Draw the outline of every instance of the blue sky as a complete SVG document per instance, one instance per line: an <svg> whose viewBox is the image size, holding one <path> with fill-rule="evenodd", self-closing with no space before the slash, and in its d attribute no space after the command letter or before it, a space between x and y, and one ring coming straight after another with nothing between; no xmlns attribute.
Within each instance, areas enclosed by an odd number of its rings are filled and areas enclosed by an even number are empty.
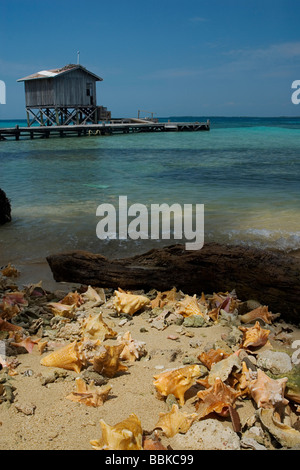
<svg viewBox="0 0 300 470"><path fill-rule="evenodd" d="M0 105L0 119L25 118L24 83L17 83L17 79L41 70L54 68L77 62L77 51L80 50L80 64L104 78L103 82L97 84L98 103L108 107L114 117L136 117L138 108L156 112L158 116L300 116L300 106L291 103L291 85L294 80L300 80L300 0L294 0L122 0L93 0L84 2L76 0L0 0L0 79L6 83L6 105Z"/></svg>

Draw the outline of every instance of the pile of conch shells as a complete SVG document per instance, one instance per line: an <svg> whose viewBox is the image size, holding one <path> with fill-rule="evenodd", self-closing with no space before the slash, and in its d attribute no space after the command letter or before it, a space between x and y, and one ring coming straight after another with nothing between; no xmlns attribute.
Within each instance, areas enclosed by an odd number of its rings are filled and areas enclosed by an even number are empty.
<svg viewBox="0 0 300 470"><path fill-rule="evenodd" d="M181 319L201 318L201 327L193 330L200 336L202 331L211 326L224 325L225 334L222 346L215 344L205 348L199 346L194 362L154 374L152 384L155 400L166 401L166 412L158 413L156 423L152 431L144 431L140 418L132 411L126 418L115 424L100 420L101 438L90 441L92 448L99 450L160 450L170 448L172 438L179 433L185 435L196 421L214 418L230 422L233 430L241 437L241 447L255 448L255 436L265 434L264 446L274 448L272 441L279 447L292 448L300 445L300 392L299 367L297 362L286 374L275 376L267 370L257 366L259 354L264 351L290 350L289 333L273 323L280 314L274 314L264 305L245 306L237 297L235 292L220 292L209 295L201 294L187 295L175 288L162 292L153 290L146 294L126 291L120 288L113 291L88 286L60 295L44 290L41 282L21 289L14 283L20 272L11 265L2 269L0 280L0 338L8 349L13 348L14 353L6 357L0 356L0 374L3 369L11 376L17 374L18 363L15 358L26 350L29 354L37 350L41 356L40 364L45 367L59 368L76 373L74 390L66 398L83 406L96 408L104 406L111 397L113 381L105 385L97 385L94 380L86 380L78 374L87 369L106 378L106 382L119 375L129 374L136 362L147 356L147 343L133 337L130 330L120 333L115 330L114 323L102 313L103 306L113 314L111 318L123 316L125 322L137 315L146 313L148 318L156 312L166 328L169 318ZM254 413L245 420L240 418L240 410L247 401L251 404ZM5 387L0 386L0 403L5 400ZM169 335L169 339L176 339L175 335ZM251 435L250 441L242 438Z"/></svg>

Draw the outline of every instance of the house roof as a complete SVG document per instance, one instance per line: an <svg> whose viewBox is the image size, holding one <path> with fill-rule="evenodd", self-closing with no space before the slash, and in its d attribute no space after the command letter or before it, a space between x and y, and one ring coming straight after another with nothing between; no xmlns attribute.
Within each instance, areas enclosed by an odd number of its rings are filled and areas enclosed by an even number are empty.
<svg viewBox="0 0 300 470"><path fill-rule="evenodd" d="M33 74L17 80L18 82L23 81L38 79L50 78L54 78L78 69L80 69L84 71L96 79L96 81L102 81L103 79L95 74L89 71L84 67L81 65L69 64L61 68L54 69L48 70L44 70L37 72Z"/></svg>

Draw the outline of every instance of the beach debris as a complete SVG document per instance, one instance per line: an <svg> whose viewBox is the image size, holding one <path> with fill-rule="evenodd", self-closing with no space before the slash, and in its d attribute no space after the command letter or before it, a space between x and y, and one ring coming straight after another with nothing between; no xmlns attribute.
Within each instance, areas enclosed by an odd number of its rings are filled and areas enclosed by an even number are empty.
<svg viewBox="0 0 300 470"><path fill-rule="evenodd" d="M172 393L179 401L179 405L183 406L185 402L184 396L185 392L195 384L195 379L202 374L201 370L198 364L193 365L189 365L175 369L169 370L162 373L154 376L155 381L152 383L155 387L159 394L165 397Z"/></svg>
<svg viewBox="0 0 300 470"><path fill-rule="evenodd" d="M290 400L291 400L296 403L300 404L300 365L298 364L294 366L292 370L281 375L277 376L271 376L274 378L280 378L287 377L288 380L287 380L285 392L285 397Z"/></svg>
<svg viewBox="0 0 300 470"><path fill-rule="evenodd" d="M14 405L14 406L18 412L20 412L27 416L34 415L36 409L36 405L34 403L30 403L16 402Z"/></svg>
<svg viewBox="0 0 300 470"><path fill-rule="evenodd" d="M252 397L256 403L258 407L266 409L270 408L274 409L280 405L286 405L290 402L284 397L285 388L288 380L287 377L279 379L273 379L266 375L261 369L257 369L257 378L253 380L248 384L248 388L250 392Z"/></svg>
<svg viewBox="0 0 300 470"><path fill-rule="evenodd" d="M83 364L82 360L80 356L78 343L79 342L75 341L62 347L56 350L45 356L40 360L40 364L45 366L62 368L68 370L72 370L78 373L80 372Z"/></svg>
<svg viewBox="0 0 300 470"><path fill-rule="evenodd" d="M133 362L139 359L144 356L147 355L147 351L145 347L146 343L142 341L134 340L131 336L130 331L126 331L123 336L119 335L117 338L119 344L125 345L120 355L120 359L127 361Z"/></svg>
<svg viewBox="0 0 300 470"><path fill-rule="evenodd" d="M111 389L111 385L107 385L103 387L96 386L93 380L88 385L82 378L78 377L75 380L76 390L67 396L66 398L74 402L83 403L88 406L97 407L102 406L107 399Z"/></svg>
<svg viewBox="0 0 300 470"><path fill-rule="evenodd" d="M143 436L143 432L140 419L133 413L131 413L128 418L112 426L106 424L103 419L100 420L100 424L102 432L102 437L98 440L93 440L89 442L95 450L143 450L142 444Z"/></svg>
<svg viewBox="0 0 300 470"><path fill-rule="evenodd" d="M270 324L271 324L275 317L276 319L278 315L274 315L268 310L268 306L260 306L240 316L240 319L242 323L251 323L260 319L261 320L265 323Z"/></svg>
<svg viewBox="0 0 300 470"><path fill-rule="evenodd" d="M94 370L105 376L110 377L114 377L118 373L127 371L128 369L127 365L122 364L120 356L124 348L125 344L120 344L115 346L105 345L101 345L99 349L93 359L93 366Z"/></svg>
<svg viewBox="0 0 300 470"><path fill-rule="evenodd" d="M257 366L262 369L268 371L273 375L277 375L284 374L287 372L291 371L293 367L292 362L290 357L287 353L278 351L267 350L257 353Z"/></svg>
<svg viewBox="0 0 300 470"><path fill-rule="evenodd" d="M229 408L235 406L235 401L241 394L240 392L235 390L229 386L224 383L219 377L216 377L213 385L208 388L197 393L198 400L195 405L199 417L202 418L213 412L214 412L223 417L229 416Z"/></svg>
<svg viewBox="0 0 300 470"><path fill-rule="evenodd" d="M130 294L119 290L114 292L115 297L114 298L114 306L119 314L122 313L132 315L137 312L150 303L150 299L143 295L138 295Z"/></svg>
<svg viewBox="0 0 300 470"><path fill-rule="evenodd" d="M159 413L159 419L154 428L160 428L167 437L172 437L178 432L182 433L186 433L192 424L198 417L197 413L188 414L180 411L177 404L173 404L171 410L167 413Z"/></svg>
<svg viewBox="0 0 300 470"><path fill-rule="evenodd" d="M7 277L11 277L15 278L19 276L20 275L20 271L14 266L10 263L6 266L0 271L3 276Z"/></svg>
<svg viewBox="0 0 300 470"><path fill-rule="evenodd" d="M188 431L184 434L177 433L170 441L171 447L177 450L240 450L240 439L237 433L232 430L229 426L224 426L222 422L216 419L210 418L206 418L206 419L194 422Z"/></svg>
<svg viewBox="0 0 300 470"><path fill-rule="evenodd" d="M102 313L100 313L95 315L91 314L87 318L83 320L82 327L82 335L91 339L98 339L102 341L106 339L113 338L117 336L117 332L110 328L107 324L103 319Z"/></svg>
<svg viewBox="0 0 300 470"><path fill-rule="evenodd" d="M267 329L263 329L258 321L256 321L255 325L249 328L240 326L239 328L243 333L242 343L241 343L240 347L246 349L254 351L259 348L267 344L269 335L271 331Z"/></svg>
<svg viewBox="0 0 300 470"><path fill-rule="evenodd" d="M273 409L265 409L261 408L257 410L257 415L263 425L278 442L284 447L290 448L295 447L300 445L300 433L299 431L280 421L277 416Z"/></svg>

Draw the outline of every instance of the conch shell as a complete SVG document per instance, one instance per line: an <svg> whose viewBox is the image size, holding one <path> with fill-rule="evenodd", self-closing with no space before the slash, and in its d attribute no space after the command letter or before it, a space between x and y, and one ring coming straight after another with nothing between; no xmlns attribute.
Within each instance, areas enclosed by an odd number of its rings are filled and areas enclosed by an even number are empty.
<svg viewBox="0 0 300 470"><path fill-rule="evenodd" d="M184 413L180 411L178 405L173 404L170 412L166 413L160 413L160 418L154 428L160 428L164 433L167 437L172 437L179 432L180 433L186 433L199 414L195 413L191 414Z"/></svg>
<svg viewBox="0 0 300 470"><path fill-rule="evenodd" d="M254 326L249 328L243 327L240 326L239 328L243 333L242 343L240 347L245 349L250 348L250 351L253 347L255 349L265 345L267 343L269 334L270 334L270 330L265 329L261 328L259 321L256 321L255 325Z"/></svg>
<svg viewBox="0 0 300 470"><path fill-rule="evenodd" d="M197 395L200 401L196 403L196 408L198 412L198 416L202 418L213 412L215 412L223 417L228 416L230 407L234 407L236 399L240 396L240 393L224 383L222 381L218 376L213 385L209 388L198 392Z"/></svg>
<svg viewBox="0 0 300 470"><path fill-rule="evenodd" d="M177 301L177 296L179 295L175 287L174 288L168 291L160 292L158 292L156 298L151 301L151 305L152 309L156 308L157 307L162 308L165 306L170 306L174 305Z"/></svg>
<svg viewBox="0 0 300 470"><path fill-rule="evenodd" d="M226 358L212 365L208 378L208 384L213 385L217 377L221 379L222 381L226 381L233 372L239 372L242 368L242 364L240 359L234 352Z"/></svg>
<svg viewBox="0 0 300 470"><path fill-rule="evenodd" d="M91 301L95 303L104 302L105 302L105 295L103 291L103 297L101 297L97 291L89 285L86 291L82 294L82 299L83 297L84 301Z"/></svg>
<svg viewBox="0 0 300 470"><path fill-rule="evenodd" d="M217 349L211 349L207 352L203 352L198 355L198 359L202 362L202 364L210 370L213 364L214 364L228 357L230 355L220 348Z"/></svg>
<svg viewBox="0 0 300 470"><path fill-rule="evenodd" d="M59 316L71 319L74 318L75 308L76 310L76 305L74 304L70 305L66 304L62 304L61 302L49 302L47 305L51 310L54 316Z"/></svg>
<svg viewBox="0 0 300 470"><path fill-rule="evenodd" d="M193 296L186 295L184 299L182 301L178 302L176 312L186 317L193 315L200 315L206 319L209 320L209 318L206 312L206 310L205 306L204 306L198 302L196 294Z"/></svg>
<svg viewBox="0 0 300 470"><path fill-rule="evenodd" d="M170 370L154 376L155 380L153 383L159 393L163 396L167 396L172 393L179 401L180 405L183 406L185 402L184 397L185 392L196 382L193 380L201 375L201 371L199 365L190 365L186 366L176 369Z"/></svg>
<svg viewBox="0 0 300 470"><path fill-rule="evenodd" d="M114 303L114 307L115 307L118 313L124 313L132 315L150 303L150 299L147 297L142 295L138 295L130 294L125 292L115 291Z"/></svg>
<svg viewBox="0 0 300 470"><path fill-rule="evenodd" d="M261 369L257 369L257 378L249 383L248 388L250 392L252 397L257 404L258 407L266 409L270 408L274 408L279 405L287 405L289 402L284 396L285 389L288 379L287 377L279 379L273 379L266 375Z"/></svg>
<svg viewBox="0 0 300 470"><path fill-rule="evenodd" d="M260 408L257 412L258 416L261 421L263 425L275 438L283 447L291 448L295 447L299 447L300 443L300 432L297 430L279 421L276 416L274 410L268 409L264 409Z"/></svg>
<svg viewBox="0 0 300 470"><path fill-rule="evenodd" d="M90 314L88 318L83 321L82 332L84 337L87 337L94 340L98 339L102 341L106 339L113 338L117 335L117 332L110 328L102 318L102 312L97 315L92 315Z"/></svg>
<svg viewBox="0 0 300 470"><path fill-rule="evenodd" d="M52 367L57 367L62 368L68 370L72 370L78 373L81 371L82 361L80 357L78 343L75 341L54 351L49 354L41 359L40 364L45 366Z"/></svg>
<svg viewBox="0 0 300 470"><path fill-rule="evenodd" d="M128 367L121 363L120 359L120 355L124 348L124 344L120 344L115 346L103 345L98 349L97 355L94 356L93 365L94 370L105 376L109 377L113 377L119 372L127 371Z"/></svg>
<svg viewBox="0 0 300 470"><path fill-rule="evenodd" d="M84 301L81 295L76 291L74 292L69 292L60 302L61 304L68 305L74 305L77 307L78 307L84 303Z"/></svg>
<svg viewBox="0 0 300 470"><path fill-rule="evenodd" d="M139 359L147 354L145 347L146 343L141 341L135 340L131 337L130 331L126 331L123 336L119 335L117 339L119 343L125 345L120 355L121 360L127 360L133 362Z"/></svg>
<svg viewBox="0 0 300 470"><path fill-rule="evenodd" d="M8 277L17 277L20 275L20 271L10 263L8 263L8 265L0 271L1 272L3 276Z"/></svg>
<svg viewBox="0 0 300 470"><path fill-rule="evenodd" d="M67 396L66 398L72 401L76 402L83 403L88 406L98 407L103 405L107 398L110 391L112 387L109 384L104 387L96 387L93 380L88 386L82 378L77 377L75 381L76 387L76 391Z"/></svg>
<svg viewBox="0 0 300 470"><path fill-rule="evenodd" d="M270 324L272 323L273 317L277 317L274 315L268 310L268 306L260 306L255 309L248 312L240 317L242 323L250 323L258 319L262 319L265 323Z"/></svg>
<svg viewBox="0 0 300 470"><path fill-rule="evenodd" d="M98 440L89 441L95 450L143 450L142 445L142 435L143 433L140 420L133 412L129 417L113 426L106 424L103 419L100 420L100 424L102 431L102 437Z"/></svg>

